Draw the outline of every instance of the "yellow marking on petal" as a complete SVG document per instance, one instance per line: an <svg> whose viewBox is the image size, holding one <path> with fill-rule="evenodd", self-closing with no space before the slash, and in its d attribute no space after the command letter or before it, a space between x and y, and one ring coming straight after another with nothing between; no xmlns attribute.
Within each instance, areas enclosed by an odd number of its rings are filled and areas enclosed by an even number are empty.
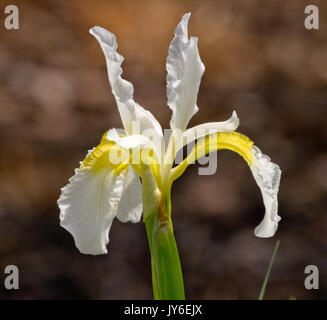
<svg viewBox="0 0 327 320"><path fill-rule="evenodd" d="M255 157L252 152L253 142L249 138L244 135L237 132L220 132L213 134L209 135L204 138L200 139L196 144L189 155L176 167L172 169L170 179L171 182L175 180L183 174L189 164L194 163L198 159L211 152L224 149L228 149L233 151L237 153L242 156L249 166L253 163Z"/></svg>
<svg viewBox="0 0 327 320"><path fill-rule="evenodd" d="M115 174L117 175L124 169L128 166L128 152L117 145L113 142L106 139L106 132L102 137L100 144L84 159L81 165L81 169L90 168L94 173L98 174L105 170L109 167L115 168ZM117 158L114 157L117 156Z"/></svg>
<svg viewBox="0 0 327 320"><path fill-rule="evenodd" d="M237 153L244 158L244 159L248 164L250 166L255 158L252 152L253 142L252 140L251 140L246 136L237 132L221 132L217 134L218 136L218 150L224 149L228 149L233 151Z"/></svg>
<svg viewBox="0 0 327 320"><path fill-rule="evenodd" d="M121 147L114 142L107 139L108 131L103 134L100 144L82 161L81 169L90 168L96 175L109 168L113 169L112 173L117 176L124 170L129 168L129 163L139 176L142 176L142 163L150 166L153 175L157 183L161 183L160 172L160 165L154 150L149 148L135 149L131 149L129 150Z"/></svg>
<svg viewBox="0 0 327 320"><path fill-rule="evenodd" d="M144 148L137 150L128 150L119 146L114 142L107 139L108 131L103 134L100 144L82 161L81 169L89 168L96 174L98 174L110 167L114 170L114 175L118 175L127 168L130 163L139 176L141 176L141 162L149 164L156 179L159 180L159 165L154 152L152 149Z"/></svg>

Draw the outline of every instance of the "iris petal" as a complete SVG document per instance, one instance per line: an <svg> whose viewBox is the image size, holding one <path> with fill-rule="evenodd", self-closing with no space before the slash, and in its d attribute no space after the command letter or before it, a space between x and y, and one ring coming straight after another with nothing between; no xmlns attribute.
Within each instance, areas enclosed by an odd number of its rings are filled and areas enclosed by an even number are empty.
<svg viewBox="0 0 327 320"><path fill-rule="evenodd" d="M75 175L70 178L69 182L62 190L60 197L57 202L60 209L60 225L70 232L74 238L76 246L82 253L95 255L107 253L106 245L109 243L109 230L115 217L124 222L128 221L139 222L142 211L142 190L139 179L131 167L126 163L117 163L115 166L110 159L109 153L119 148L116 144L103 137L100 144L89 152L79 168L75 170Z"/></svg>
<svg viewBox="0 0 327 320"><path fill-rule="evenodd" d="M61 226L71 233L74 238L76 246L81 253L94 255L107 253L106 245L109 243L109 231L117 210L120 199L123 191L124 173L122 173L118 176L115 176L114 171L109 169L103 171L99 174L95 174L90 168L85 169L76 169L75 174L70 180L69 184L63 188L58 203L60 210L60 222Z"/></svg>
<svg viewBox="0 0 327 320"><path fill-rule="evenodd" d="M197 46L198 39L194 37L188 38L188 22L190 17L190 13L184 15L181 21L178 25L175 31L175 36L169 47L169 52L166 63L167 75L167 91L168 105L173 112L170 124L171 128L185 130L190 120L198 110L196 103L199 88L202 76L204 72L205 68L200 58Z"/></svg>
<svg viewBox="0 0 327 320"><path fill-rule="evenodd" d="M140 124L140 135L144 130L151 129L157 136L162 137L162 129L159 123L151 113L135 102L133 98L134 88L131 83L121 77L122 71L121 65L124 59L117 51L118 44L117 44L115 35L103 28L97 26L90 29L90 33L97 39L102 49L106 59L108 76L112 91L114 96L120 113L124 128L129 135L133 134L132 130L133 126L132 125L134 121Z"/></svg>
<svg viewBox="0 0 327 320"><path fill-rule="evenodd" d="M277 196L279 188L281 173L279 166L271 161L269 157L265 155L263 155L259 148L253 145L252 151L255 157L255 159L250 167L257 184L261 191L266 212L264 218L255 230L255 235L259 237L270 237L274 235L278 227L278 223L281 219L277 212L278 212L278 203Z"/></svg>
<svg viewBox="0 0 327 320"><path fill-rule="evenodd" d="M231 132L237 129L237 128L239 124L239 119L236 112L234 110L232 114L232 115L228 120L219 122L210 122L198 125L187 130L183 132L182 138L183 140L183 146L192 142L197 139L199 139L207 135L212 134L218 132Z"/></svg>
<svg viewBox="0 0 327 320"><path fill-rule="evenodd" d="M220 132L205 137L199 140L194 147L189 155L176 167L172 170L170 180L171 182L175 180L186 170L187 166L203 156L211 152L223 149L228 149L237 153L243 157L249 165L255 180L261 191L265 208L265 213L264 218L260 224L255 229L255 235L259 237L270 237L274 235L276 231L281 218L278 214L278 202L277 197L281 175L281 171L278 165L272 162L268 156L262 154L260 150L253 143L248 137L236 132Z"/></svg>

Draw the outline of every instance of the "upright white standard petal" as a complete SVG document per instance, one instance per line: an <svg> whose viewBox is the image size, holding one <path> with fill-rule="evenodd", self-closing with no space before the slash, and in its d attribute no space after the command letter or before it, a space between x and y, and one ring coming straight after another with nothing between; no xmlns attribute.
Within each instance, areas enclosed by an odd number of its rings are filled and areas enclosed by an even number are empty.
<svg viewBox="0 0 327 320"><path fill-rule="evenodd" d="M120 113L124 128L129 135L133 134L132 129L132 122L139 122L141 135L144 130L151 129L157 136L162 137L162 129L159 123L151 113L134 101L133 97L134 89L131 83L121 78L122 70L121 65L124 59L117 51L117 44L115 35L103 28L98 26L91 28L89 32L97 39L102 49L106 59L108 76L112 91L114 96Z"/></svg>
<svg viewBox="0 0 327 320"><path fill-rule="evenodd" d="M197 46L198 39L194 37L188 38L188 22L190 17L190 13L184 15L181 21L178 25L175 31L175 36L169 47L169 52L166 63L167 75L167 90L168 104L173 113L170 123L171 128L185 130L191 118L198 110L196 103L199 88L202 75L203 75L205 68L200 58Z"/></svg>
<svg viewBox="0 0 327 320"><path fill-rule="evenodd" d="M250 168L258 186L260 187L265 207L265 214L264 218L261 222L255 229L255 235L259 237L270 237L274 235L278 227L278 223L281 219L277 212L278 212L278 203L277 196L279 188L280 179L281 175L281 171L278 165L272 162L268 156L262 154L259 148L253 145L252 152L255 157L253 162L250 167Z"/></svg>

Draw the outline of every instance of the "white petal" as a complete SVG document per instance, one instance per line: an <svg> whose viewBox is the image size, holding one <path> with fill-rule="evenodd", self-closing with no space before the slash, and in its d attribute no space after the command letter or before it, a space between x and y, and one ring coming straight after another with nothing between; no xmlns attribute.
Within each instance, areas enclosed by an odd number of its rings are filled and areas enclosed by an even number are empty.
<svg viewBox="0 0 327 320"><path fill-rule="evenodd" d="M124 180L126 172L122 172L119 176L116 176L111 169L104 170L100 173L94 173L91 168L75 169L75 175L69 180L69 184L62 188L62 192L58 201L58 205L60 209L60 217L61 225L73 235L76 246L81 253L97 255L107 253L106 245L109 243L109 231L117 210L119 202L123 192Z"/></svg>
<svg viewBox="0 0 327 320"><path fill-rule="evenodd" d="M116 216L121 222L125 222L130 221L134 223L139 222L141 218L142 212L142 185L140 181L138 176L131 167L127 173L124 183L124 191L121 199L118 206L118 210Z"/></svg>
<svg viewBox="0 0 327 320"><path fill-rule="evenodd" d="M181 21L178 25L175 31L175 36L169 47L169 52L166 63L167 75L167 89L168 105L173 112L170 124L172 129L177 129L185 130L191 118L198 110L196 103L200 82L205 68L200 58L197 46L197 38L191 37L189 40L187 29L190 13L184 15Z"/></svg>
<svg viewBox="0 0 327 320"><path fill-rule="evenodd" d="M252 152L256 158L250 167L257 184L260 187L265 207L265 214L264 218L259 225L255 228L255 235L259 237L270 237L274 235L278 227L278 223L281 219L277 212L278 212L278 203L277 196L279 188L280 179L281 175L281 171L278 165L272 162L268 156L262 154L259 148L253 145Z"/></svg>
<svg viewBox="0 0 327 320"><path fill-rule="evenodd" d="M162 137L162 129L159 123L152 114L152 113L146 110L134 101L133 96L134 89L131 83L121 78L122 70L121 65L124 59L117 51L117 44L115 35L103 28L97 26L90 29L90 33L97 39L102 49L106 59L109 81L120 113L124 128L128 134L133 134L132 129L132 121L139 122L140 126L140 133L147 129L152 129L158 137Z"/></svg>
<svg viewBox="0 0 327 320"><path fill-rule="evenodd" d="M107 134L107 139L116 143L120 146L126 149L131 149L140 147L141 148L147 147L152 148L153 144L151 140L145 136L137 134L124 136L123 137L119 136L119 135L116 129L110 129Z"/></svg>
<svg viewBox="0 0 327 320"><path fill-rule="evenodd" d="M201 124L186 130L183 134L182 136L183 140L183 146L190 143L196 139L198 139L209 134L213 134L217 132L231 132L237 129L237 128L239 124L239 119L235 111L234 110L232 115L228 120L219 122L212 122Z"/></svg>

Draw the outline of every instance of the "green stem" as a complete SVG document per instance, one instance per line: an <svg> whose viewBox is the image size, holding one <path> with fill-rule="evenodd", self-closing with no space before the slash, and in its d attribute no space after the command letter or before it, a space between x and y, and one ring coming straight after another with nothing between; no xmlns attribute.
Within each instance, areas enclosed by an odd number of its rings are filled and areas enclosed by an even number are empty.
<svg viewBox="0 0 327 320"><path fill-rule="evenodd" d="M184 300L185 298L182 272L176 242L173 233L171 221L165 222L160 221L156 216L152 224L151 219L147 219L145 222L149 243L151 255L152 275L152 280L154 299L167 300Z"/></svg>
<svg viewBox="0 0 327 320"><path fill-rule="evenodd" d="M184 300L185 298L182 271L177 246L173 232L173 228L170 213L171 204L170 191L170 185L164 192L159 189L157 184L153 177L150 167L143 164L142 169L143 201L143 218L146 228L151 256L152 283L153 289L154 299L169 300Z"/></svg>
<svg viewBox="0 0 327 320"><path fill-rule="evenodd" d="M151 260L151 267L152 279L153 295L155 300L160 300L159 291L157 281L156 273L152 257Z"/></svg>

